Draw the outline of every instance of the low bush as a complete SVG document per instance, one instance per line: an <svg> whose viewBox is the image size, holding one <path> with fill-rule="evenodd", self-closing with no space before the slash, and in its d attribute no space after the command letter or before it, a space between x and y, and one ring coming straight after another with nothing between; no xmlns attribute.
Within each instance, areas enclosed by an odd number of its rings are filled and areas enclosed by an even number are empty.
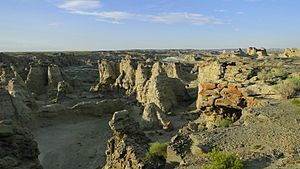
<svg viewBox="0 0 300 169"><path fill-rule="evenodd" d="M165 160L167 156L167 145L166 143L154 142L155 143L151 143L149 149L146 154L145 156L146 160L151 161L161 160L161 159Z"/></svg>
<svg viewBox="0 0 300 169"><path fill-rule="evenodd" d="M218 151L214 148L211 152L208 153L208 156L212 163L205 166L204 168L207 169L243 169L244 167L243 163L237 155L233 153L223 153Z"/></svg>

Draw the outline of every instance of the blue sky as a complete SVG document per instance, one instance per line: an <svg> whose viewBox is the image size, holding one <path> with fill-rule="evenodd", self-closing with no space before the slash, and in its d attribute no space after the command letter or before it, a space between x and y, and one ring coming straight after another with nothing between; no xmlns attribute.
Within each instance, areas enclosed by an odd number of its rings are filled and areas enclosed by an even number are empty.
<svg viewBox="0 0 300 169"><path fill-rule="evenodd" d="M152 48L191 48L196 49L219 48L232 48L253 46L271 48L300 47L300 15L299 10L300 0L1 0L0 5L0 51L43 51L76 50L94 50Z"/></svg>

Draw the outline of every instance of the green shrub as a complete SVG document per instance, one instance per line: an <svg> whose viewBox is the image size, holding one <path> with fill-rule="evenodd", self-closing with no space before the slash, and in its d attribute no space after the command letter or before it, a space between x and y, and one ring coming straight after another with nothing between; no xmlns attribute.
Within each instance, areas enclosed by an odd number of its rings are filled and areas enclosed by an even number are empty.
<svg viewBox="0 0 300 169"><path fill-rule="evenodd" d="M204 168L207 169L243 169L244 167L243 163L236 154L232 153L223 153L218 151L214 148L211 152L208 153L208 156L212 163L205 166Z"/></svg>
<svg viewBox="0 0 300 169"><path fill-rule="evenodd" d="M146 160L150 161L154 161L158 159L166 159L167 155L167 145L166 143L154 142L155 143L151 143L149 149L146 154L145 156Z"/></svg>
<svg viewBox="0 0 300 169"><path fill-rule="evenodd" d="M216 124L217 127L224 127L222 128L229 127L232 123L233 122L227 119L218 119L215 124Z"/></svg>

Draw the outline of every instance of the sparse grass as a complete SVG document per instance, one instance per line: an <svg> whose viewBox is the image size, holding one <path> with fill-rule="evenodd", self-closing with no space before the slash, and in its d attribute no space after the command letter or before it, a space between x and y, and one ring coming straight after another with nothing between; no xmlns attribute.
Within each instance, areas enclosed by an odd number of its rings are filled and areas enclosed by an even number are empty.
<svg viewBox="0 0 300 169"><path fill-rule="evenodd" d="M285 80L288 81L290 83L294 84L295 85L297 90L300 90L300 76L292 76L294 77L290 77L287 79Z"/></svg>
<svg viewBox="0 0 300 169"><path fill-rule="evenodd" d="M285 80L285 81L280 82L279 84L275 86L275 88L281 96L281 97L285 99L289 99L290 98L296 94L296 85L290 82Z"/></svg>
<svg viewBox="0 0 300 169"><path fill-rule="evenodd" d="M166 159L167 155L167 145L166 143L154 142L155 143L151 143L149 149L146 154L145 157L147 161L155 161L159 159Z"/></svg>
<svg viewBox="0 0 300 169"><path fill-rule="evenodd" d="M256 145L252 145L251 148L253 150L259 150L263 149L263 146L262 145L254 144Z"/></svg>
<svg viewBox="0 0 300 169"><path fill-rule="evenodd" d="M272 74L276 77L286 77L288 74L286 70L282 68L278 68L276 69L272 69Z"/></svg>
<svg viewBox="0 0 300 169"><path fill-rule="evenodd" d="M299 107L300 105L300 99L299 98L297 99L292 99L291 101L292 105Z"/></svg>
<svg viewBox="0 0 300 169"><path fill-rule="evenodd" d="M274 68L270 70L265 70L265 69L260 72L258 72L257 77L262 80L265 81L272 81L274 77L275 78L279 77L279 78L283 79L287 78L288 74L288 73L285 69L281 68Z"/></svg>
<svg viewBox="0 0 300 169"><path fill-rule="evenodd" d="M244 167L243 163L237 155L233 153L224 153L220 152L214 148L211 152L208 153L208 156L212 163L205 166L204 168L207 169L243 169Z"/></svg>
<svg viewBox="0 0 300 169"><path fill-rule="evenodd" d="M225 128L230 126L232 123L232 121L227 119L218 119L215 124L216 124L217 127L221 127Z"/></svg>
<svg viewBox="0 0 300 169"><path fill-rule="evenodd" d="M300 77L298 76L293 76L295 77L290 77L283 81L282 81L275 87L276 89L283 98L287 99L292 97L296 95L295 94L300 90Z"/></svg>

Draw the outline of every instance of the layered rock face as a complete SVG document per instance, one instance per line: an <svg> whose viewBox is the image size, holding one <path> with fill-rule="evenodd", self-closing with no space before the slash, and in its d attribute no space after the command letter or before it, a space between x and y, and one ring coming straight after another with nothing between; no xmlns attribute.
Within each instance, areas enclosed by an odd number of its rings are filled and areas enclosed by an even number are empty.
<svg viewBox="0 0 300 169"><path fill-rule="evenodd" d="M27 86L30 90L32 92L38 95L40 95L46 93L47 89L48 82L47 75L47 71L48 71L46 66L38 65L30 65L30 69L26 80L25 82Z"/></svg>
<svg viewBox="0 0 300 169"><path fill-rule="evenodd" d="M22 168L31 169L43 169L39 162L38 158L39 152L37 144L33 139L31 132L27 129L18 127L14 127L8 122L0 121L0 169L18 169Z"/></svg>
<svg viewBox="0 0 300 169"><path fill-rule="evenodd" d="M2 111L0 113L4 116L9 119L13 119L18 122L22 124L26 124L27 123L31 120L33 116L33 112L36 108L36 104L34 99L29 91L26 85L22 79L17 72L16 72L14 67L9 67L5 68L5 73L2 73L1 90L2 95L1 96L1 107L0 107Z"/></svg>
<svg viewBox="0 0 300 169"><path fill-rule="evenodd" d="M137 101L145 105L149 103L155 103L158 107L164 111L169 111L173 107L179 103L184 102L190 99L190 98L184 85L179 78L179 70L177 64L162 65L162 64L158 62L153 64L149 63L142 62L138 63L134 60L127 58L122 59L119 65L119 68L117 68L116 63L109 62L105 60L99 61L99 73L100 81L97 85L92 88L93 91L100 91L104 92L106 90L98 90L105 88L114 91L111 89L120 89L125 91L125 94L130 96L135 94ZM119 69L119 73L115 71ZM119 76L116 78L117 74Z"/></svg>
<svg viewBox="0 0 300 169"><path fill-rule="evenodd" d="M123 89L125 90L127 95L131 95L134 93L135 81L135 71L137 67L136 63L132 60L131 60L129 56L124 59L122 59L120 64L119 67L119 74L120 74L116 80L115 85L118 88Z"/></svg>
<svg viewBox="0 0 300 169"><path fill-rule="evenodd" d="M112 119L109 123L110 126L113 131L113 137L108 140L106 155L107 155L107 162L103 169L119 169L123 168L142 169L151 168L144 159L145 154L148 148L148 144L150 140L141 130L138 123L134 121L134 119L130 117L128 110L122 110L124 111L115 112Z"/></svg>
<svg viewBox="0 0 300 169"><path fill-rule="evenodd" d="M162 68L160 64L161 63L155 63L152 68L151 72L151 76L149 80L145 83L143 90L137 91L138 93L139 99L141 103L145 104L152 103L156 104L159 108L165 112L170 111L170 109L179 103L185 101L189 99L189 97L186 90L184 85L179 79L173 78L169 78Z"/></svg>
<svg viewBox="0 0 300 169"><path fill-rule="evenodd" d="M22 127L32 121L34 117L34 111L36 108L36 104L23 79L19 76L14 67L3 67L1 75L1 83L0 92L1 96L0 107L0 168L6 169L25 168L40 169L42 168L39 163L38 158L39 151L38 150L37 143L33 141L33 137L28 129Z"/></svg>
<svg viewBox="0 0 300 169"><path fill-rule="evenodd" d="M135 82L136 98L138 102L142 102L143 100L144 95L143 94L144 87L149 79L151 75L151 65L143 64L144 63L139 63L137 67L135 78Z"/></svg>

